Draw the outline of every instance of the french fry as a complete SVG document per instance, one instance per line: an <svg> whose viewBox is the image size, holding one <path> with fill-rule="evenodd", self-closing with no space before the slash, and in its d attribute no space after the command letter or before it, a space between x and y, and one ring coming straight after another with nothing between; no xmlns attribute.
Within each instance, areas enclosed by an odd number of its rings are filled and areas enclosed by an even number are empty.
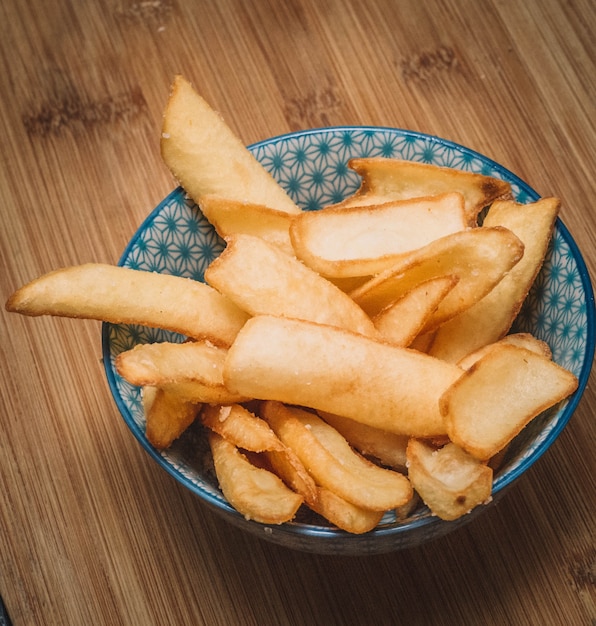
<svg viewBox="0 0 596 626"><path fill-rule="evenodd" d="M375 511L354 505L330 490L323 487L318 487L316 500L306 503L311 509L339 528L353 534L362 534L368 532L376 527L382 519L384 511Z"/></svg>
<svg viewBox="0 0 596 626"><path fill-rule="evenodd" d="M452 521L471 511L475 507L486 502L491 496L493 470L451 442L440 449L436 449L419 440L411 439L407 448L408 476L413 486L432 513L444 520Z"/></svg>
<svg viewBox="0 0 596 626"><path fill-rule="evenodd" d="M318 411L319 416L339 432L355 449L368 458L372 457L383 465L402 471L406 469L406 449L409 439L409 435L400 435L382 430L356 421L352 419L322 411Z"/></svg>
<svg viewBox="0 0 596 626"><path fill-rule="evenodd" d="M217 112L195 91L190 83L181 76L176 75L164 113L161 141L161 153L163 161L191 197L200 205L202 198L207 195L215 195L237 201L258 204L289 213L300 213L299 209L284 190L255 158Z"/></svg>
<svg viewBox="0 0 596 626"><path fill-rule="evenodd" d="M431 332L451 318L470 307L488 293L523 256L523 243L510 231L501 227L488 228L482 227L471 229L441 238L412 253L391 268L379 274L351 293L352 298L372 317L419 283L439 276L450 275L458 277L458 282L440 303L423 328L422 333Z"/></svg>
<svg viewBox="0 0 596 626"><path fill-rule="evenodd" d="M511 188L509 184L499 179L471 172L428 164L396 159L378 158L359 158L350 160L349 166L363 178L359 192L339 205L343 207L366 204L372 204L395 199L420 197L456 191L464 196L468 225L474 226L479 212L485 207L498 198L511 196Z"/></svg>
<svg viewBox="0 0 596 626"><path fill-rule="evenodd" d="M497 345L505 343L525 348L543 356L548 359L552 359L552 352L547 343L539 339L528 333L513 333L504 337L500 340L494 343L486 345L461 359L457 364L461 368L465 370L470 369L470 367Z"/></svg>
<svg viewBox="0 0 596 626"><path fill-rule="evenodd" d="M244 396L230 392L222 383L204 383L197 381L191 380L186 381L167 383L161 383L160 388L170 393L174 394L184 401L196 404L231 404L250 400Z"/></svg>
<svg viewBox="0 0 596 626"><path fill-rule="evenodd" d="M410 346L425 326L440 303L455 286L459 280L457 276L451 275L444 275L424 281L414 286L397 300L383 309L373 318L373 322L382 337L392 344L405 347Z"/></svg>
<svg viewBox="0 0 596 626"><path fill-rule="evenodd" d="M502 201L493 203L484 221L486 227L505 227L515 233L524 245L524 254L522 258L493 290L478 302L443 325L436 334L429 352L442 359L455 362L484 345L495 342L508 332L524 301L543 263L561 203L557 198L545 198L527 205Z"/></svg>
<svg viewBox="0 0 596 626"><path fill-rule="evenodd" d="M201 420L203 424L238 447L252 452L277 451L284 451L285 447L266 422L253 414L239 404L231 405L206 405L201 412Z"/></svg>
<svg viewBox="0 0 596 626"><path fill-rule="evenodd" d="M373 206L355 207L304 212L293 219L290 228L291 241L297 257L314 270L327 277L339 277L370 276L387 269L406 254L435 240L466 228L463 196L458 193L446 193L435 196L395 201Z"/></svg>
<svg viewBox="0 0 596 626"><path fill-rule="evenodd" d="M6 303L6 310L32 316L49 315L100 320L117 324L136 324L162 328L198 339L207 338L216 343L228 346L249 316L216 290L200 282L185 278L136 270L112 265L92 263L55 270L28 283L15 292Z"/></svg>
<svg viewBox="0 0 596 626"><path fill-rule="evenodd" d="M318 484L359 507L379 511L385 511L404 504L412 498L412 489L406 477L397 472L379 467L355 452L338 432L313 413L294 407L289 407L277 402L264 402L262 410L262 415L283 442L292 449Z"/></svg>
<svg viewBox="0 0 596 626"><path fill-rule="evenodd" d="M231 403L245 401L246 397L232 393L225 387L223 380L223 366L228 350L213 345L208 342L196 342L139 344L132 349L121 353L116 357L115 364L118 373L131 384L139 386L154 386L163 388L183 400L196 403L223 402Z"/></svg>
<svg viewBox="0 0 596 626"><path fill-rule="evenodd" d="M225 295L238 306L252 315L265 314L276 315L335 325L367 335L377 335L377 331L369 317L353 302L349 296L297 260L260 238L248 235L236 235L228 239L226 249L206 270L205 279L213 287Z"/></svg>
<svg viewBox="0 0 596 626"><path fill-rule="evenodd" d="M266 241L277 246L289 255L294 256L294 252L290 238L289 229L292 216L286 212L273 209L263 205L259 205L239 200L232 200L212 195L206 195L201 197L200 206L201 210L220 236L224 239L233 235L246 234L260 237Z"/></svg>
<svg viewBox="0 0 596 626"><path fill-rule="evenodd" d="M160 450L168 448L195 420L202 405L189 402L181 398L175 393L171 393L156 387L145 386L142 390L142 399L146 423L146 436L151 445Z"/></svg>
<svg viewBox="0 0 596 626"><path fill-rule="evenodd" d="M501 343L490 350L468 370L446 391L439 401L441 412L444 416L448 435L453 442L480 460L488 460L503 448L536 416L569 396L577 387L577 378L570 372L542 355L530 350L506 343Z"/></svg>
<svg viewBox="0 0 596 626"><path fill-rule="evenodd" d="M286 452L270 451L264 453L276 474L291 488L304 497L304 504L337 527L350 533L359 534L372 530L379 522L383 515L383 511L374 511L357 506L321 486L317 485L304 466L292 450L286 446Z"/></svg>
<svg viewBox="0 0 596 626"><path fill-rule="evenodd" d="M278 476L266 469L254 466L238 448L212 430L208 435L216 474L223 494L231 505L246 518L267 524L281 524L294 518L303 501L302 497L287 487Z"/></svg>
<svg viewBox="0 0 596 626"><path fill-rule="evenodd" d="M299 320L268 316L257 316L248 321L227 354L223 374L225 386L232 392L263 400L277 400L345 416L390 432L425 437L446 434L445 425L438 406L438 399L462 373L459 367L411 350L394 346L334 327Z"/></svg>

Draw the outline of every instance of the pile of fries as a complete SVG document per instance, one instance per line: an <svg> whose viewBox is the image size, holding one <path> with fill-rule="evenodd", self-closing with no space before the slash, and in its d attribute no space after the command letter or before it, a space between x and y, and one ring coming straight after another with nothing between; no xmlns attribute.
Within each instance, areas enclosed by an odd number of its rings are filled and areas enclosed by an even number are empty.
<svg viewBox="0 0 596 626"><path fill-rule="evenodd" d="M440 519L455 520L490 499L494 467L513 438L537 415L572 394L578 383L574 375L553 362L549 346L527 333L507 334L543 262L560 207L558 198L545 198L526 206L513 201L508 183L483 175L394 159L360 158L348 163L363 179L359 190L343 202L312 212L302 211L185 79L176 77L165 111L161 144L163 161L226 242L225 251L206 269L205 282L100 264L70 267L47 274L18 289L8 300L6 309L28 315L54 315L139 324L171 330L187 337L185 342L142 344L116 357L117 372L131 384L142 387L147 439L158 449L168 448L197 419L207 430L216 476L225 497L244 517L271 525L290 521L305 506L351 534L372 530L388 510L405 518L421 499Z"/></svg>

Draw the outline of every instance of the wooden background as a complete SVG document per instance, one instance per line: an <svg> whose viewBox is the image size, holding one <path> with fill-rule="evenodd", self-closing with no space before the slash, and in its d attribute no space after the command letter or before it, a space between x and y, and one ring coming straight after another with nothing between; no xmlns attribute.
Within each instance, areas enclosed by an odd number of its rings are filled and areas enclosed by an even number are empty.
<svg viewBox="0 0 596 626"><path fill-rule="evenodd" d="M102 2L55 0L1 0L0 5L0 242L2 299L31 278L57 267L90 261L115 262L143 218L175 185L158 154L161 115L174 73L184 73L246 143L307 127L352 124L397 126L442 136L484 153L518 174L540 193L563 198L562 217L584 253L592 277L596 268L595 168L596 138L595 6L588 0L431 0L214 0L106 0ZM324 557L294 552L265 543L223 523L149 460L124 425L110 396L100 360L100 323L55 319L27 319L1 311L0 318L0 591L14 624L596 624L595 471L595 382L593 376L578 411L550 451L523 477L502 502L462 530L425 547L368 558Z"/></svg>

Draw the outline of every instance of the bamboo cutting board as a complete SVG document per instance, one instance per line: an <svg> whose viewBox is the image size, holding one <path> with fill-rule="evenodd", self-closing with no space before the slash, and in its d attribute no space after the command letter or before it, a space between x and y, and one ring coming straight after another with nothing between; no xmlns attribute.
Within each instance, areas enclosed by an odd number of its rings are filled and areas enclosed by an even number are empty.
<svg viewBox="0 0 596 626"><path fill-rule="evenodd" d="M159 157L160 118L174 73L185 74L246 144L293 130L330 125L378 125L412 129L444 137L486 154L523 178L540 193L563 199L562 218L583 252L590 274L596 270L595 166L595 8L589 1L440 0L418 1L208 0L110 0L100 3L59 0L0 3L0 225L3 297L34 277L57 267L93 261L115 263L145 216L176 185ZM596 619L594 523L594 458L596 389L593 376L577 412L552 448L496 507L452 535L421 548L366 558L325 557L295 552L264 543L222 522L153 463L128 432L109 393L102 367L99 322L27 318L1 313L0 464L0 593L14 624L593 624Z"/></svg>

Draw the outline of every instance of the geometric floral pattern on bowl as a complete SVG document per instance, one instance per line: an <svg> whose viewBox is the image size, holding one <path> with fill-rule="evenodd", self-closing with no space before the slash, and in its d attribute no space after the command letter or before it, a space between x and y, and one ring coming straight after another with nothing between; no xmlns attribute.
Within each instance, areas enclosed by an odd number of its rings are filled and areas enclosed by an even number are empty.
<svg viewBox="0 0 596 626"><path fill-rule="evenodd" d="M471 150L440 138L400 129L369 127L338 127L299 132L266 140L249 147L256 157L304 210L316 210L326 205L340 201L359 188L360 178L346 165L351 158L369 156L399 158L482 173L509 181L517 201L526 203L538 199L538 194L516 176L490 159ZM509 449L505 464L495 477L493 495L495 499L552 444L569 419L586 384L594 353L594 298L587 271L573 240L562 222L558 219L547 259L515 324L515 330L531 332L549 344L555 360L578 376L581 386L573 397L533 421L516 439ZM211 477L204 474L194 459L189 459L185 449L175 445L164 453L154 450L145 438L140 391L120 378L114 368L116 354L139 343L162 341L180 341L184 338L162 330L130 325L105 324L103 330L104 363L112 394L128 426L147 451L162 467L232 522L277 543L308 551L356 554L388 551L418 544L446 533L473 518L483 507L456 522L441 522L422 507L406 520L398 521L387 515L377 529L363 536L348 535L331 527L295 522L271 529L245 520L228 505ZM224 244L195 204L179 187L163 200L146 219L128 245L120 261L123 266L203 280L204 269L223 251Z"/></svg>

